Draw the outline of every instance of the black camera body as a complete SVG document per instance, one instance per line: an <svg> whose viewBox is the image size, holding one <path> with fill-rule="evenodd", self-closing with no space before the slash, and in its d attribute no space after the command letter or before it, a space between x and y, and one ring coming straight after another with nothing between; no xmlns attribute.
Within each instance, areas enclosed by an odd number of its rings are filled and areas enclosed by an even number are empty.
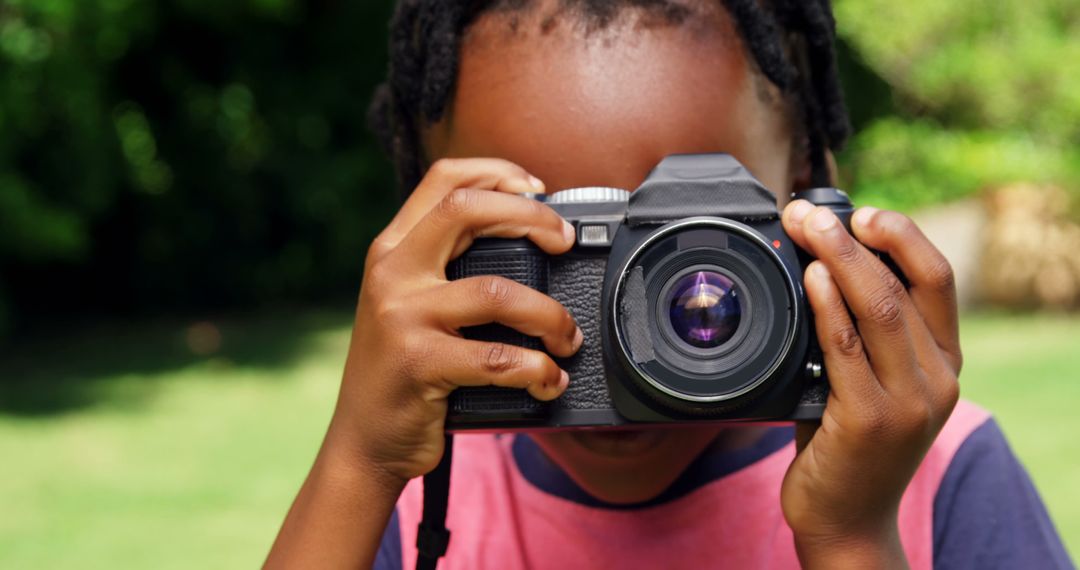
<svg viewBox="0 0 1080 570"><path fill-rule="evenodd" d="M550 257L527 240L481 239L446 269L449 279L498 274L546 293L567 307L585 334L583 346L573 357L555 360L572 378L564 394L552 402L539 402L523 390L495 387L461 387L450 395L447 430L519 430L724 421L749 422L820 419L829 390L802 282L803 270L812 259L794 245L781 226L775 196L731 156L723 154L671 155L662 161L635 192L608 188L576 188L540 197L576 228L578 238L570 253ZM499 324L463 329L465 337L514 344L542 350L540 342ZM846 194L833 188L816 188L796 196L833 209L847 227L853 208Z"/></svg>

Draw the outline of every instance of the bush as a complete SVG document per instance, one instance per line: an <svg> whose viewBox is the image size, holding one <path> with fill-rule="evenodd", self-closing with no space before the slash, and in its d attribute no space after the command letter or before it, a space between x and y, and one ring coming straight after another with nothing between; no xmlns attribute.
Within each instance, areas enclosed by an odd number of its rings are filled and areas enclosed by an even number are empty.
<svg viewBox="0 0 1080 570"><path fill-rule="evenodd" d="M390 216L397 202L390 171L364 127L368 96L385 71L385 31L393 2L302 0L4 0L0 12L0 327L58 315L173 311L348 298L355 293L366 244ZM839 159L845 183L860 201L904 209L964 196L985 186L1019 180L1057 183L1074 190L1080 187L1080 76L1067 64L1080 59L1080 4L1063 0L1021 0L894 3L886 0L835 0L843 78L859 133Z"/></svg>
<svg viewBox="0 0 1080 570"><path fill-rule="evenodd" d="M25 322L30 316L231 306L351 295L357 286L365 245L390 214L397 200L388 169L365 129L368 96L385 71L385 29L390 3L270 0L240 2L101 0L8 0L0 10L0 193L0 287L7 292L11 314Z"/></svg>
<svg viewBox="0 0 1080 570"><path fill-rule="evenodd" d="M886 0L836 0L835 7L839 35L852 47L854 57L890 86L894 109L867 122L840 160L845 177L861 200L907 209L964 196L986 187L1021 181L1058 183L1080 194L1080 156L1074 144L1080 137L1080 77L1069 63L1080 60L1080 4L1061 0L1004 0L988 3L978 0L897 3ZM856 86L847 93L856 105L863 92Z"/></svg>

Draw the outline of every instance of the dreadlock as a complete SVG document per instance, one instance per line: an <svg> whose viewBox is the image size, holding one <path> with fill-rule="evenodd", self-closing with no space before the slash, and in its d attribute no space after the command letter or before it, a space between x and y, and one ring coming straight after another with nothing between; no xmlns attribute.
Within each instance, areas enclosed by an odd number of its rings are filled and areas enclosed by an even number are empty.
<svg viewBox="0 0 1080 570"><path fill-rule="evenodd" d="M451 98L457 75L460 40L465 30L481 13L494 10L510 12L526 8L532 0L400 0L390 24L390 62L388 80L377 88L369 114L370 125L392 158L402 190L407 193L418 184L427 168L419 137L420 129L441 119ZM762 74L794 102L806 136L814 186L828 186L829 176L826 154L828 149L839 150L849 136L851 128L838 77L834 44L835 24L829 0L720 0L735 20L736 27ZM687 9L676 0L560 0L563 8L586 20L590 30L606 27L622 9L637 8L676 24L687 15Z"/></svg>

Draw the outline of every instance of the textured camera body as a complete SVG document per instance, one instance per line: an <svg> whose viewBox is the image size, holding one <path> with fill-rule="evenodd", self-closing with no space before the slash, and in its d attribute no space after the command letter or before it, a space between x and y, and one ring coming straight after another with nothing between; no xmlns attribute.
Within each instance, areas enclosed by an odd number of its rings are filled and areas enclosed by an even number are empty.
<svg viewBox="0 0 1080 570"><path fill-rule="evenodd" d="M564 255L548 256L527 240L481 239L446 269L450 280L482 275L501 275L545 293L564 305L578 322L586 339L576 355L556 361L572 379L564 394L549 403L536 400L523 390L494 387L459 388L450 395L447 430L520 430L600 427L639 424L784 421L820 418L829 392L802 283L803 270L810 259L783 232L774 196L729 155L705 155L676 155L666 158L633 194L613 189L576 189L554 194L547 203L575 227L578 238L573 248ZM728 341L717 347L683 346L668 323L665 301L679 277L716 269L739 285L744 316ZM461 331L468 338L500 342L544 350L539 340L493 323ZM846 223L852 208L845 194L835 189L814 189L802 197L833 209Z"/></svg>

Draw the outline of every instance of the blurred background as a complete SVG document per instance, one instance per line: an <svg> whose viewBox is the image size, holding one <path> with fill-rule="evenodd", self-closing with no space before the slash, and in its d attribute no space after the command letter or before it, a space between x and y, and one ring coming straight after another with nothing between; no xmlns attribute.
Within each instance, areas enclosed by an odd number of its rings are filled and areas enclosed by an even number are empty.
<svg viewBox="0 0 1080 570"><path fill-rule="evenodd" d="M260 563L317 449L336 396L366 244L390 218L397 204L390 168L365 129L365 112L372 89L383 76L389 2L329 0L0 0L0 458L0 568L235 567ZM859 202L913 214L955 264L961 292L965 357L963 395L993 410L1019 456L1026 463L1072 553L1080 552L1080 415L1080 156L1080 4L1069 0L919 1L836 0L841 66L857 134L839 160L844 184Z"/></svg>

